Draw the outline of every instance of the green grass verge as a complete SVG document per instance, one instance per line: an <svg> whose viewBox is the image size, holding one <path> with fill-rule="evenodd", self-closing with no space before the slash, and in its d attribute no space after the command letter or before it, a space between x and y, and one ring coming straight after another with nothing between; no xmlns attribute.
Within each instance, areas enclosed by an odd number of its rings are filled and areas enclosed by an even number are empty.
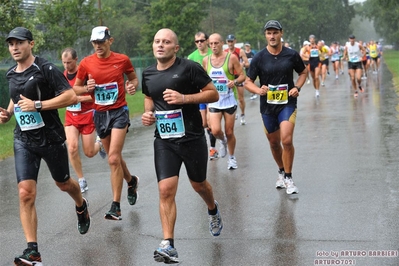
<svg viewBox="0 0 399 266"><path fill-rule="evenodd" d="M13 155L13 133L15 126L16 122L14 116L8 123L0 125L0 161L8 157ZM132 95L126 95L126 100L127 100L131 118L142 114L144 109L144 96L140 90L135 95L131 96ZM64 123L65 115L65 108L59 110L59 114L62 122ZM5 105L4 108L8 108Z"/></svg>
<svg viewBox="0 0 399 266"><path fill-rule="evenodd" d="M392 74L395 87L399 89L399 51L395 50L385 50L383 54L384 61L387 66L389 70Z"/></svg>

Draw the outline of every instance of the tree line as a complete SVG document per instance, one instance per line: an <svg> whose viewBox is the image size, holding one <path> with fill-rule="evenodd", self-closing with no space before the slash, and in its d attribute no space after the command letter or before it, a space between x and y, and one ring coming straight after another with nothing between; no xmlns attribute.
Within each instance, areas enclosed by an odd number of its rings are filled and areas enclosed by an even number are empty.
<svg viewBox="0 0 399 266"><path fill-rule="evenodd" d="M234 34L239 42L249 42L255 50L264 48L265 40L262 30L264 24L270 19L279 20L284 27L284 39L297 49L312 34L328 43L334 41L345 42L349 34L354 30L349 25L356 14L372 20L377 31L386 41L399 43L399 0L370 0L354 4L348 0L254 0L250 1L228 0L71 0L39 0L33 10L27 11L22 0L0 0L0 41L4 41L9 31L16 26L24 26L32 30L36 44L36 53L47 55L52 58L58 57L62 49L69 46L77 49L80 56L84 56L93 52L89 40L92 27L100 25L107 25L115 39L112 49L132 57L152 56L151 45L154 34L161 28L170 28L177 33L181 48L179 56L186 56L194 50L194 34L198 31L203 31L209 34L217 32L224 36ZM0 59L10 58L6 46L0 46Z"/></svg>

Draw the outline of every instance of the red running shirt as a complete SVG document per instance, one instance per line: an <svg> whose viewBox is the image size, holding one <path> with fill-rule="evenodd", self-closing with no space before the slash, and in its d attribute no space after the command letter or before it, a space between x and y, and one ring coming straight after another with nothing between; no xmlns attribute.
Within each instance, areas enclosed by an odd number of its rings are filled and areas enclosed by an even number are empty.
<svg viewBox="0 0 399 266"><path fill-rule="evenodd" d="M117 99L115 103L111 105L98 105L94 103L94 109L98 111L105 111L119 108L127 105L125 98L124 75L127 75L134 71L134 68L130 60L126 55L113 52L111 52L110 56L106 58L98 58L97 54L93 54L84 58L79 65L77 77L81 80L87 80L90 73L96 84L105 84L113 82L117 82L118 86L118 95ZM94 100L94 95L92 92L92 96Z"/></svg>

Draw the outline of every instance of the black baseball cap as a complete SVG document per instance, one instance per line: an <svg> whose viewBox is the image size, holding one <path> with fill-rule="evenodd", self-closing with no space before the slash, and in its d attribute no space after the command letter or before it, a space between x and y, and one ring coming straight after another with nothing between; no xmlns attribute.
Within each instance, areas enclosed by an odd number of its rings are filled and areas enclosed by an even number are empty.
<svg viewBox="0 0 399 266"><path fill-rule="evenodd" d="M349 39L355 39L355 37L352 33L350 36L349 34Z"/></svg>
<svg viewBox="0 0 399 266"><path fill-rule="evenodd" d="M230 34L229 34L226 39L228 41L232 41L236 39L235 36L236 35Z"/></svg>
<svg viewBox="0 0 399 266"><path fill-rule="evenodd" d="M7 35L6 41L9 41L9 39L13 39L12 38L20 40L28 40L32 41L33 39L32 32L27 29L23 27L17 27L15 28L9 32L8 37Z"/></svg>
<svg viewBox="0 0 399 266"><path fill-rule="evenodd" d="M282 26L281 26L280 22L279 22L276 20L269 20L265 25L263 29L265 32L268 29L273 28L278 30L282 30Z"/></svg>

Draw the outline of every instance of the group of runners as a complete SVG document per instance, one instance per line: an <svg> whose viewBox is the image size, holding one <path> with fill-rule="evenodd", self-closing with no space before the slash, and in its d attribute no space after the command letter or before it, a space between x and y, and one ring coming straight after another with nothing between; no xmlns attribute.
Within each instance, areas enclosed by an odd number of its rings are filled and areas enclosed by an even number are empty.
<svg viewBox="0 0 399 266"><path fill-rule="evenodd" d="M300 50L300 54L311 75L315 92L315 97L320 97L320 86L324 87L326 78L330 74L329 69L330 61L335 75L335 79L339 79L339 74L344 74L344 61L348 61L348 74L350 75L351 85L354 91L354 97L358 97L358 91L364 92L364 88L361 84L361 79L365 79L369 70L372 69L373 73L377 74L380 66L380 62L382 54L382 46L372 41L365 43L362 41L356 41L355 35L351 34L347 42L343 45L336 41L332 42L329 47L323 40L316 41L315 35L310 35L309 40L305 40ZM310 83L309 78L307 83Z"/></svg>
<svg viewBox="0 0 399 266"><path fill-rule="evenodd" d="M348 67L354 89L364 91L360 84L362 65L361 59L367 50L351 35L343 49L337 42L327 47L323 41L316 42L316 37L312 34L299 53L283 44L283 27L279 21L270 20L262 27L267 45L256 54L252 53L249 42L242 48L235 48L236 38L231 34L224 38L220 33L214 33L209 36L203 32L195 33L194 39L197 49L185 59L176 56L180 48L176 32L166 28L160 29L154 36L152 47L156 63L143 71L141 88L144 95L144 112L141 117L143 126L154 126L154 159L159 195L159 209L163 238L153 255L156 262L179 263L174 237L177 208L175 200L181 167L184 163L191 186L205 202L209 223L209 231L212 236L219 236L223 228L222 216L211 185L207 180L207 166L209 159L214 160L228 155L227 168L233 170L238 168L235 152L236 142L234 130L238 106L241 112L240 125L246 125L244 89L252 93L251 100L259 96L261 120L276 167L276 188L285 189L287 194L297 194L299 190L293 181L292 173L295 149L293 143L293 135L297 112L297 99L310 71L317 97L319 97L319 85L324 86L325 79L329 72L328 65L330 57L336 78L343 72L342 59L348 60ZM120 205L123 180L128 184L127 200L131 206L137 203L139 177L130 174L122 155L124 140L130 124L129 114L125 94L134 95L139 85L135 70L129 58L125 55L111 51L111 45L114 41L109 29L103 25L92 29L90 40L95 53L84 58L76 68L77 54L72 48L65 49L61 55L66 70L64 74L53 65L42 58L33 55L34 40L31 32L27 28L18 27L12 30L6 38L10 53L17 63L7 73L11 98L8 108L0 108L0 123L7 123L14 114L17 121L15 133L14 148L19 197L21 220L28 246L20 256L14 258L15 265L43 265L37 242L36 186L41 158L45 161L57 186L70 195L75 202L78 221L78 231L85 235L91 226L87 200L81 194L88 189L83 179L80 160L75 160L79 135L88 140L83 143L86 156L90 157L101 151L102 157L108 156L111 177L112 199L110 210L103 215L105 219L118 221L122 219ZM68 107L65 130L58 117L57 108ZM69 176L68 151L71 163L83 186ZM210 143L208 151L205 132L209 135ZM369 55L374 54L374 46L369 46ZM219 151L215 149L216 139L220 144ZM226 40L228 48L222 49Z"/></svg>

